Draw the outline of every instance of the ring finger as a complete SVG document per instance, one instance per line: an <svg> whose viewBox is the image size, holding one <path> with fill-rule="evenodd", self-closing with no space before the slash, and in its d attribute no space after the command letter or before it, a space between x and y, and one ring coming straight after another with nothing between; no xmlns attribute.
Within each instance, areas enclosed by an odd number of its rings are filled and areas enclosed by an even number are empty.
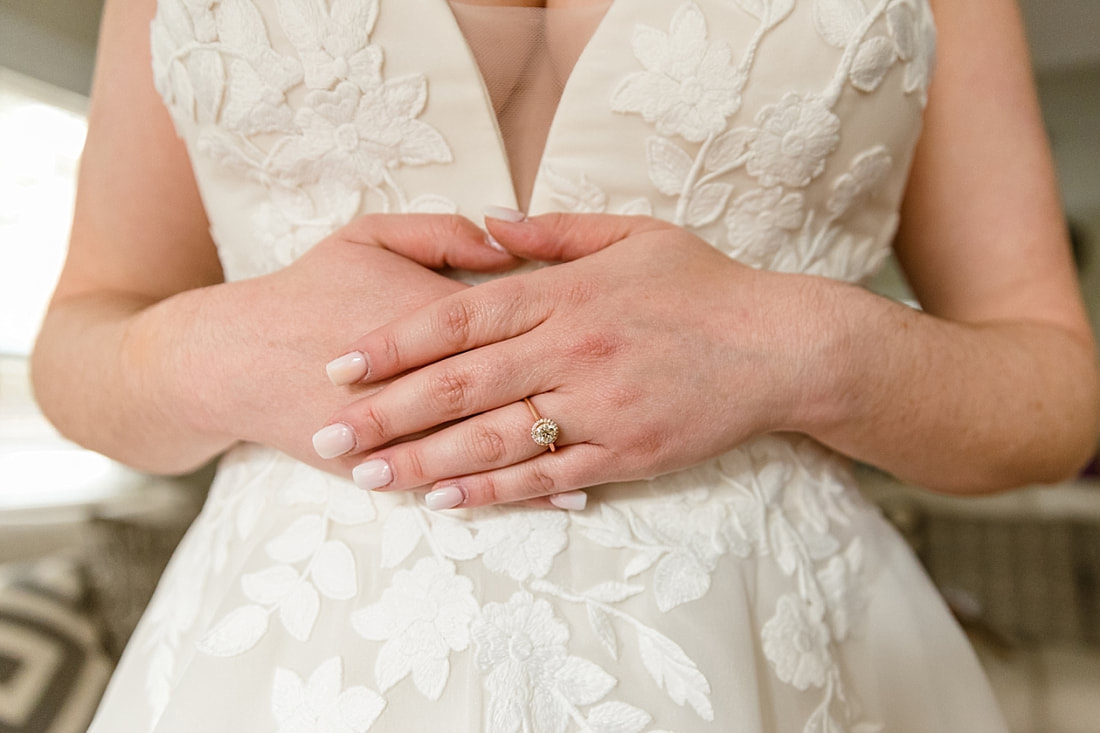
<svg viewBox="0 0 1100 733"><path fill-rule="evenodd" d="M353 478L360 488L370 490L394 490L409 489L519 463L547 451L547 446L536 443L531 432L534 421L528 407L519 401L466 419L419 439L393 445L372 454L353 469ZM577 425L561 427L555 446L559 447L580 441ZM542 394L533 398L552 414L555 394Z"/></svg>

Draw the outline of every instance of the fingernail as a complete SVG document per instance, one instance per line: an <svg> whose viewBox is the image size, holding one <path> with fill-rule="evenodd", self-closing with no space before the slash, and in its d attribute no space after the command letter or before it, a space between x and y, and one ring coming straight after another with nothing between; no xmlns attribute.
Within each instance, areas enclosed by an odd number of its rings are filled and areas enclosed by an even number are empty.
<svg viewBox="0 0 1100 733"><path fill-rule="evenodd" d="M509 254L507 250L489 233L486 233L485 238L485 242L488 246L497 251L502 253Z"/></svg>
<svg viewBox="0 0 1100 733"><path fill-rule="evenodd" d="M563 510L578 511L585 509L587 501L587 494L583 491L571 491L550 496L549 501L555 506Z"/></svg>
<svg viewBox="0 0 1100 733"><path fill-rule="evenodd" d="M336 386L349 385L362 379L368 374L368 365L366 357L363 353L356 351L341 356L328 363L325 368L329 378Z"/></svg>
<svg viewBox="0 0 1100 733"><path fill-rule="evenodd" d="M336 423L325 427L316 432L312 438L313 445L318 455L324 459L336 458L349 452L356 446L356 437L354 431L349 425L342 423Z"/></svg>
<svg viewBox="0 0 1100 733"><path fill-rule="evenodd" d="M527 216L522 212L511 208L489 205L483 208L482 212L484 217L496 219L512 223L518 223L526 220Z"/></svg>
<svg viewBox="0 0 1100 733"><path fill-rule="evenodd" d="M425 497L425 503L428 509L433 511L449 509L459 506L465 501L465 494L459 486L455 485L451 485L429 492Z"/></svg>
<svg viewBox="0 0 1100 733"><path fill-rule="evenodd" d="M360 464L353 469L352 473L355 484L363 490L373 490L381 488L392 482L392 472L388 462L382 459L372 459Z"/></svg>

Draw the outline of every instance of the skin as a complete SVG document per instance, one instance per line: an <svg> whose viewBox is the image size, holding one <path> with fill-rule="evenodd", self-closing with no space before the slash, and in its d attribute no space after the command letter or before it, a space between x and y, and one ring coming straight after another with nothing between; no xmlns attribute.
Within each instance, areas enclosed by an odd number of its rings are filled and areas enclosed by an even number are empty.
<svg viewBox="0 0 1100 733"><path fill-rule="evenodd" d="M153 89L148 64L149 0L109 0L69 258L34 355L33 376L42 408L67 436L121 460L157 473L188 470L242 439L266 443L342 476L367 458L391 462L394 490L427 484L460 486L468 506L521 499L675 470L770 430L800 430L839 450L937 490L966 493L1063 478L1083 462L1095 445L1100 398L1094 348L1076 286L1016 11L1008 0L934 3L940 31L939 65L905 203L897 254L926 312L917 313L853 287L813 277L758 272L729 261L689 233L649 219L552 215L514 224L490 222L493 235L516 255L564 263L468 289L415 262L499 271L516 261L486 247L478 228L456 217L364 218L326 240L297 263L265 278L224 284L183 147ZM340 421L356 430L357 448L336 460L320 460L308 443L313 430ZM338 389L325 381L323 363L351 349L367 354L372 372L363 383ZM561 451L542 452L525 436L532 420L519 399L526 395L562 424Z"/></svg>

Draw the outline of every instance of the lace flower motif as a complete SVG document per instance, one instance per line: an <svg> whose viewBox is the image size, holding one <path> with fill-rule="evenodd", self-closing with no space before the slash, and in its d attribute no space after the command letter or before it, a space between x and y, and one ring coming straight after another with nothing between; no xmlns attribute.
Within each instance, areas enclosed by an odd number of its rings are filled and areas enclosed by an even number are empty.
<svg viewBox="0 0 1100 733"><path fill-rule="evenodd" d="M633 52L646 70L627 75L612 94L611 107L615 112L640 114L663 135L678 135L691 142L699 142L725 129L727 118L740 107L743 80L738 69L731 65L731 49L725 41L708 42L706 22L702 12L694 2L683 4L673 16L668 33L643 25L637 26L633 38Z"/></svg>
<svg viewBox="0 0 1100 733"><path fill-rule="evenodd" d="M384 699L366 687L358 686L342 689L343 681L342 659L336 655L321 663L310 676L308 683L304 683L295 672L276 666L270 708L278 724L278 733L366 733L386 705Z"/></svg>
<svg viewBox="0 0 1100 733"><path fill-rule="evenodd" d="M339 81L349 80L365 91L381 83L382 51L376 46L368 45L369 37L377 20L379 7L377 0L334 0L330 3L311 0L282 0L278 4L282 26L297 49L303 64L306 85L311 88L326 90Z"/></svg>
<svg viewBox="0 0 1100 733"><path fill-rule="evenodd" d="M617 682L614 678L594 663L567 655L565 646L570 636L567 627L554 616L550 604L543 599L535 600L527 591L516 591L508 602L487 604L472 632L477 647L476 664L486 674L485 684L490 696L487 733L509 733L532 729L541 733L564 733L573 707L593 703L604 697Z"/></svg>
<svg viewBox="0 0 1100 733"><path fill-rule="evenodd" d="M828 671L833 665L829 649L830 635L827 627L821 620L813 618L806 603L798 595L791 593L779 597L775 615L763 626L762 635L765 655L773 665L778 678L804 692L811 686L820 687L824 685Z"/></svg>
<svg viewBox="0 0 1100 733"><path fill-rule="evenodd" d="M796 192L786 192L779 186L752 190L736 198L727 210L725 221L728 229L728 240L732 254L747 264L764 265L772 260L772 254L789 246L792 235L800 227L803 217L803 194Z"/></svg>
<svg viewBox="0 0 1100 733"><path fill-rule="evenodd" d="M379 601L352 614L352 627L365 638L386 642L376 657L375 675L383 693L411 673L414 685L427 698L438 701L449 675L449 652L466 650L469 644L469 626L478 611L470 579L456 574L452 563L428 557L419 560L412 570L400 570L394 574L391 587L386 590Z"/></svg>
<svg viewBox="0 0 1100 733"><path fill-rule="evenodd" d="M366 93L350 82L341 82L333 92L316 91L306 95L305 104L296 113L296 122L302 131L301 135L285 139L272 156L272 168L294 180L318 180L328 175L350 186L380 186L386 179L388 170L405 165L420 165L451 162L452 155L447 143L436 129L416 118L423 110L427 97L426 80L423 75L409 75L391 80Z"/></svg>
<svg viewBox="0 0 1100 733"><path fill-rule="evenodd" d="M836 147L839 141L840 121L821 98L814 96L802 97L791 91L785 95L779 103L763 107L756 117L757 129L749 146L746 170L765 186L784 185L790 187L804 187L824 171L826 158Z"/></svg>
<svg viewBox="0 0 1100 733"><path fill-rule="evenodd" d="M567 546L566 530L569 520L564 512L553 510L533 510L510 508L497 511L496 515L478 523L478 544L482 549L482 560L485 566L492 571L508 575L515 580L522 581L532 577L542 578L549 572L555 556Z"/></svg>

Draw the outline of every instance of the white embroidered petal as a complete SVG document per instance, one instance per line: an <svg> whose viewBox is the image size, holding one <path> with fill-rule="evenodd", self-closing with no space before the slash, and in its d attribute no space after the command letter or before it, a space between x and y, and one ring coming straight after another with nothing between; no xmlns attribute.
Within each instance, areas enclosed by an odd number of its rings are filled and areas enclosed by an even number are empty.
<svg viewBox="0 0 1100 733"><path fill-rule="evenodd" d="M851 84L861 91L872 92L880 85L896 58L894 46L890 39L881 36L877 36L861 42L850 72Z"/></svg>
<svg viewBox="0 0 1100 733"><path fill-rule="evenodd" d="M848 171L835 179L832 185L832 192L825 208L836 218L843 216L855 204L871 193L889 171L893 162L891 157L884 146L879 145L862 152L853 159Z"/></svg>
<svg viewBox="0 0 1100 733"><path fill-rule="evenodd" d="M824 170L826 157L835 149L839 141L840 121L822 99L814 96L802 97L792 92L786 94L779 103L762 108L756 117L758 129L749 145L749 154L745 169L765 186L780 184L792 187L804 187Z"/></svg>
<svg viewBox="0 0 1100 733"><path fill-rule="evenodd" d="M603 190L590 182L583 173L577 181L572 180L558 172L548 164L544 164L540 170L540 175L544 177L551 189L553 199L565 209L575 213L601 213L605 211L607 203L607 197Z"/></svg>
<svg viewBox="0 0 1100 733"><path fill-rule="evenodd" d="M544 577L550 570L554 557L566 547L567 541L565 531L570 521L566 513L555 510L542 510L519 508L494 509L489 518L476 523L478 530L477 541L482 550L482 561L487 568L495 572L506 574L518 582L533 577Z"/></svg>
<svg viewBox="0 0 1100 733"><path fill-rule="evenodd" d="M838 48L845 48L852 39L867 14L867 10L861 0L814 0L813 12L814 22L818 32L825 41Z"/></svg>
<svg viewBox="0 0 1100 733"><path fill-rule="evenodd" d="M341 693L336 702L336 709L343 724L355 733L366 733L370 728L386 706L386 701L377 693L362 686L357 686L346 689Z"/></svg>
<svg viewBox="0 0 1100 733"><path fill-rule="evenodd" d="M418 660L412 667L412 676L415 687L428 699L434 701L439 699L448 678L450 669L448 659L446 657L439 659L428 659Z"/></svg>
<svg viewBox="0 0 1100 733"><path fill-rule="evenodd" d="M303 581L297 584L279 606L279 618L287 632L291 637L300 641L307 641L311 635L319 613L320 599L316 589L311 583Z"/></svg>
<svg viewBox="0 0 1100 733"><path fill-rule="evenodd" d="M640 197L627 202L617 209L616 213L625 216L653 216L653 210L652 205L648 199Z"/></svg>
<svg viewBox="0 0 1100 733"><path fill-rule="evenodd" d="M723 182L716 182L699 185L691 191L686 216L686 223L693 227L703 227L718 219L721 215L733 190L733 185Z"/></svg>
<svg viewBox="0 0 1100 733"><path fill-rule="evenodd" d="M376 511L369 492L365 492L346 482L330 480L327 510L328 517L338 524L349 526L357 526L373 521L376 516Z"/></svg>
<svg viewBox="0 0 1100 733"><path fill-rule="evenodd" d="M268 612L258 605L245 605L235 609L224 617L199 640L197 647L200 651L211 656L226 657L239 655L254 647L267 631L268 625Z"/></svg>
<svg viewBox="0 0 1100 733"><path fill-rule="evenodd" d="M666 554L657 565L654 573L653 588L658 607L662 612L666 612L677 606L703 597L710 588L710 575L707 568L703 567L698 557L693 553L681 550Z"/></svg>
<svg viewBox="0 0 1100 733"><path fill-rule="evenodd" d="M803 600L793 593L779 597L775 614L763 627L762 636L765 655L773 665L777 678L801 690L824 686L828 669L834 665L828 647L830 639L828 630L822 622L812 617Z"/></svg>
<svg viewBox="0 0 1100 733"><path fill-rule="evenodd" d="M324 522L320 514L310 514L299 517L277 536L265 544L265 550L272 559L285 563L296 563L312 555L318 548L324 536Z"/></svg>
<svg viewBox="0 0 1100 733"><path fill-rule="evenodd" d="M412 669L413 659L401 649L398 645L387 643L380 650L375 661L375 677L380 691L385 692L406 677Z"/></svg>
<svg viewBox="0 0 1100 733"><path fill-rule="evenodd" d="M644 591L645 587L610 581L594 586L583 592L583 596L600 602L613 604L618 603Z"/></svg>
<svg viewBox="0 0 1100 733"><path fill-rule="evenodd" d="M643 665L657 684L666 691L671 699L679 705L689 705L703 720L710 721L714 720L714 710L709 698L710 684L695 664L677 644L667 637L651 629L639 629L638 644Z"/></svg>
<svg viewBox="0 0 1100 733"><path fill-rule="evenodd" d="M342 680L343 674L342 659L338 656L334 656L322 662L310 676L306 689L306 702L314 711L323 711L335 706L336 701L343 685Z"/></svg>
<svg viewBox="0 0 1100 733"><path fill-rule="evenodd" d="M586 722L592 733L640 733L651 720L651 716L643 710L628 704L616 701L604 702L592 708L587 715Z"/></svg>
<svg viewBox="0 0 1100 733"><path fill-rule="evenodd" d="M274 676L271 701L271 711L277 722L281 724L288 720L301 708L305 705L305 698L304 685L300 677L293 671L276 666Z"/></svg>
<svg viewBox="0 0 1100 733"><path fill-rule="evenodd" d="M755 129L738 127L727 131L716 137L708 149L704 158L704 166L706 171L710 173L731 171L743 164L747 158L748 152L748 145L755 133Z"/></svg>
<svg viewBox="0 0 1100 733"><path fill-rule="evenodd" d="M575 705L590 705L602 699L616 685L617 680L596 664L580 657L572 656L566 658L557 670L556 683L559 690L569 702Z"/></svg>
<svg viewBox="0 0 1100 733"><path fill-rule="evenodd" d="M459 520L441 513L432 513L428 519L432 538L435 545L447 558L454 560L469 560L475 558L481 551L478 541L474 537L468 522Z"/></svg>
<svg viewBox="0 0 1100 733"><path fill-rule="evenodd" d="M608 613L595 604L587 603L586 608L589 621L593 631L613 659L618 659L618 638Z"/></svg>
<svg viewBox="0 0 1100 733"><path fill-rule="evenodd" d="M674 196L680 195L692 167L692 157L668 139L652 135L647 141L646 152L649 169L649 177L658 190L667 195Z"/></svg>
<svg viewBox="0 0 1100 733"><path fill-rule="evenodd" d="M244 594L249 600L262 605L270 605L278 602L284 598L295 584L299 581L300 575L293 567L284 564L270 567L262 571L246 574L241 577L241 587Z"/></svg>
<svg viewBox="0 0 1100 733"><path fill-rule="evenodd" d="M310 566L312 577L319 591L326 597L336 600L346 600L355 596L357 592L356 563L353 555L346 544L337 540L331 540L324 543L315 555Z"/></svg>

